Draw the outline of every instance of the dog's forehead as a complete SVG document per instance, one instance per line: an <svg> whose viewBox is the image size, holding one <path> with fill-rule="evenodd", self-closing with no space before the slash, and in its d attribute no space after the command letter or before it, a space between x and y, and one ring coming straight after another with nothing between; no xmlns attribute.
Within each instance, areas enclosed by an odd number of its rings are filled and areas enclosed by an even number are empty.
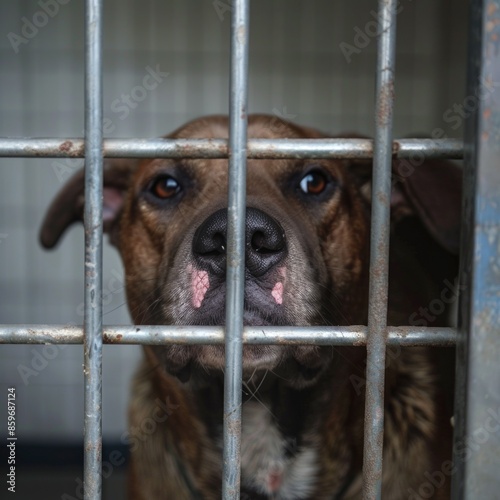
<svg viewBox="0 0 500 500"><path fill-rule="evenodd" d="M248 119L248 126L247 133L249 138L306 138L321 137L322 135L317 131L296 125L282 119L277 116L263 115L250 115ZM190 122L173 132L167 137L183 139L198 138L227 139L229 134L229 119L225 116L207 116Z"/></svg>

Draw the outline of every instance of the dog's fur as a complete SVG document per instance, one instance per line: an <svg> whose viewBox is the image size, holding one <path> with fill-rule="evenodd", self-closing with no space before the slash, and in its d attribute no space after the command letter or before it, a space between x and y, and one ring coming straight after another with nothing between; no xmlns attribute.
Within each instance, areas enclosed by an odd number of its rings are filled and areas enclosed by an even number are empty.
<svg viewBox="0 0 500 500"><path fill-rule="evenodd" d="M351 160L248 160L247 187L247 247L244 325L359 325L367 322L367 279L369 248L369 210L371 162ZM365 347L273 346L244 346L244 362L241 495L245 499L360 499L363 439ZM124 261L129 310L135 324L180 325L223 325L225 296L225 244L227 193L227 160L187 159L157 159L141 161L126 160L106 161L104 176L104 225ZM145 348L145 362L134 380L130 416L131 450L130 499L219 499L221 494L224 347L217 346L177 345ZM393 204L388 324L408 325L414 314L440 296L444 278L454 278L459 223L460 171L444 161L394 162ZM411 497L450 454L450 413L440 398L434 352L423 348L389 348L386 367L383 499L396 500ZM68 225L83 217L83 176L80 172L69 182L50 208L41 231L42 244L52 248ZM322 138L319 132L268 116L250 116L248 136L262 138ZM170 138L228 138L228 121L224 116L197 119L171 134ZM436 489L433 498L448 498L448 485ZM446 324L445 314L433 317L431 327Z"/></svg>

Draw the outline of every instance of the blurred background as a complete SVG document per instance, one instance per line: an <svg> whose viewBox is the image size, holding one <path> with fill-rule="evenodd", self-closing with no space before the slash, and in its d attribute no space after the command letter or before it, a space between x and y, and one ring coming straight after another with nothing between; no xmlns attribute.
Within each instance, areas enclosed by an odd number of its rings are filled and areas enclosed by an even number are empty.
<svg viewBox="0 0 500 500"><path fill-rule="evenodd" d="M153 137L162 135L200 115L228 112L230 0L104 0L104 130L107 137ZM355 132L372 136L376 55L377 1L306 0L255 0L251 3L249 111L275 114L331 133ZM84 124L84 2L76 0L21 0L0 3L0 137L81 137ZM72 227L55 250L45 253L38 244L38 232L45 209L66 180L83 165L83 160L55 159L0 159L0 324L82 323L83 314L83 231L80 225ZM35 498L22 488L44 486L44 498L77 498L83 424L83 351L81 346L0 346L0 351L0 394L6 396L8 387L16 387L18 443L25 465L18 475L19 498ZM465 65L467 38L467 0L403 0L399 2L396 75L395 137L428 134L442 128L446 137L461 137L465 91ZM130 379L141 355L140 347L104 346L103 403L104 461L112 450L126 453L124 436ZM123 271L117 252L106 244L104 260L104 320L106 324L129 324L123 290ZM103 483L109 498L121 498L124 465L119 465ZM76 465L76 471L65 475L51 473L64 465ZM144 76L155 73L155 89L144 88ZM5 436L6 404L2 404L0 430ZM30 469L30 481L20 476Z"/></svg>

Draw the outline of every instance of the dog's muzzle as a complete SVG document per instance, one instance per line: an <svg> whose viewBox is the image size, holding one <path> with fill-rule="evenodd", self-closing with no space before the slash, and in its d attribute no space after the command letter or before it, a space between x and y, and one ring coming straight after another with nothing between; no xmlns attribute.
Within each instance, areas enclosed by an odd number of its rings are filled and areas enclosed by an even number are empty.
<svg viewBox="0 0 500 500"><path fill-rule="evenodd" d="M262 276L285 258L287 251L285 232L278 221L261 210L254 208L246 208L246 232L245 236L246 252L245 266L249 273L256 278ZM214 276L221 277L225 276L226 270L227 236L227 209L222 209L213 213L199 226L194 235L192 248L195 262L199 268L205 270Z"/></svg>

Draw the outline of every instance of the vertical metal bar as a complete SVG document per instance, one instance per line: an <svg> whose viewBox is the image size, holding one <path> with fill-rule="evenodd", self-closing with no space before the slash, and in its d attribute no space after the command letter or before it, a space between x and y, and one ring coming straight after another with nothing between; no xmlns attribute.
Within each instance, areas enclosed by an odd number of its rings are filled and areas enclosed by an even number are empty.
<svg viewBox="0 0 500 500"><path fill-rule="evenodd" d="M101 301L102 291L102 196L103 192L102 157L102 0L86 0L85 26L85 155L86 159L85 174L85 209L84 214L85 236L85 270L84 365L85 394L84 413L84 500L96 500L101 498L102 437L102 307Z"/></svg>
<svg viewBox="0 0 500 500"><path fill-rule="evenodd" d="M467 499L498 498L500 487L500 312L500 119L500 40L499 36L500 0L472 0L470 7L470 16L467 96L464 102L470 112L466 122L465 135L464 188L460 284L461 288L457 350L457 364L453 458L452 499Z"/></svg>
<svg viewBox="0 0 500 500"><path fill-rule="evenodd" d="M368 331L367 345L366 392L363 475L363 499L381 499L382 460L383 454L385 361L387 315L390 206L392 147L392 125L394 94L395 42L396 28L396 0L379 0L379 22L381 27L378 42L377 75L376 84L376 129L374 145L371 242Z"/></svg>
<svg viewBox="0 0 500 500"><path fill-rule="evenodd" d="M226 298L225 378L224 403L223 499L239 499L240 491L241 410L242 392L242 350L245 238L246 166L247 142L248 48L249 30L249 0L235 0L233 4L231 34L231 68L230 91L229 174L227 263Z"/></svg>

